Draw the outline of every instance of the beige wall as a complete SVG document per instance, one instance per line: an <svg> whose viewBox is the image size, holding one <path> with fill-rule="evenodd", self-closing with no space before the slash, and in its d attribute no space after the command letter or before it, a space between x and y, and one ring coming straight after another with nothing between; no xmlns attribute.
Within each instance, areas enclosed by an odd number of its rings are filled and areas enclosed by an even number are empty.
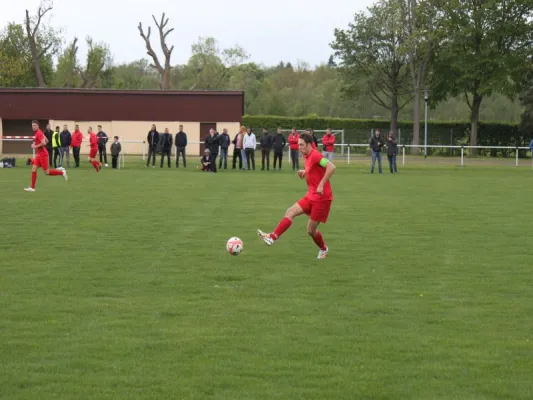
<svg viewBox="0 0 533 400"><path fill-rule="evenodd" d="M188 142L187 153L192 156L200 154L200 146L197 142L204 139L200 139L200 122L166 121L103 121L78 121L50 120L53 129L57 125L61 127L66 124L72 133L76 124L80 125L80 129L84 134L84 139L81 150L81 154L87 154L89 150L88 145L88 139L87 130L90 125L96 133L99 123L109 137L111 142L113 136L117 136L121 137L123 142L132 141L146 141L147 136L152 124L155 124L159 132L163 133L164 129L168 127L170 132L175 136L178 131L179 125L183 125L184 132L187 132ZM216 122L217 131L221 132L223 128L227 129L232 140L241 125L237 122ZM126 154L142 154L143 147L143 143L123 143L123 149ZM233 151L233 144L230 148L230 156ZM173 147L173 156L175 151Z"/></svg>

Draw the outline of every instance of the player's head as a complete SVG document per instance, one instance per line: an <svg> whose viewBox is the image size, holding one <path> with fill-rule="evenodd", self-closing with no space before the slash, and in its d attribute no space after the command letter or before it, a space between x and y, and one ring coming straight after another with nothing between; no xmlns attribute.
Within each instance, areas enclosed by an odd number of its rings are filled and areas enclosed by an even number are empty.
<svg viewBox="0 0 533 400"><path fill-rule="evenodd" d="M79 130L79 125L75 125L75 129L76 131Z"/></svg>
<svg viewBox="0 0 533 400"><path fill-rule="evenodd" d="M32 129L35 133L38 129L39 131L39 122L37 120L33 120L32 123Z"/></svg>
<svg viewBox="0 0 533 400"><path fill-rule="evenodd" d="M88 128L88 133L91 133L92 132L92 128L90 125Z"/></svg>
<svg viewBox="0 0 533 400"><path fill-rule="evenodd" d="M312 145L313 141L313 139L311 135L307 133L303 133L300 137L298 141L299 145L299 149L300 151L304 156L309 154L313 149Z"/></svg>

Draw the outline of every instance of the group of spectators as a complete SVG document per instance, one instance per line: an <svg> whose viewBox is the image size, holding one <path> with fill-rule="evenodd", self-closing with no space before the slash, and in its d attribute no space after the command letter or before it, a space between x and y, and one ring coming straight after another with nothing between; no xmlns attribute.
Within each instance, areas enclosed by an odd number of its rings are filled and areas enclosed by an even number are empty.
<svg viewBox="0 0 533 400"><path fill-rule="evenodd" d="M384 146L387 148L387 154L389 165L389 169L391 174L397 174L397 164L396 160L397 154L397 142L395 136L393 132L389 132L388 137L386 140L382 138L379 130L376 130L373 136L370 141L371 155L372 159L371 164L371 174L373 174L375 169L375 165L376 159L378 162L378 168L379 174L383 174L382 167L382 150Z"/></svg>
<svg viewBox="0 0 533 400"><path fill-rule="evenodd" d="M66 160L66 167L70 168L70 150L72 150L74 161L74 167L77 168L80 166L80 152L84 136L80 130L79 125L75 125L73 133L70 132L67 125L63 125L62 131L58 125L53 131L49 123L43 133L48 140L47 149L49 156L49 166L54 168L63 167ZM102 129L102 125L97 126L98 131L96 135L98 139L98 148L100 163L108 168L107 153L107 144L109 139L106 133ZM121 146L118 140L117 136L111 146L112 167L116 169L118 165L118 157L121 151ZM93 133L93 128L89 125L87 132L89 136Z"/></svg>
<svg viewBox="0 0 533 400"><path fill-rule="evenodd" d="M276 134L271 134L265 127L258 141L253 129L242 126L240 130L232 139L228 133L227 129L223 129L221 134L214 129L210 129L209 134L204 138L205 150L199 166L202 170L208 172L217 172L217 164L219 169L228 169L228 152L230 145L234 144L231 165L231 169L256 170L255 153L258 147L261 151L261 170L270 170L271 153L273 153L273 170L282 170L283 153L287 145L289 146L292 169L297 171L300 167L299 162L300 157L298 143L300 135L297 129L293 128L287 138L284 137L282 128L278 128ZM180 167L180 156L183 161L183 167L186 167L186 158L187 136L181 124L173 141L173 136L165 127L165 133L161 134L157 131L156 125L152 125L147 137L148 151L147 168L151 162L154 169L156 162L156 154L161 154L160 168L164 166L164 158L167 157L167 166L171 168L171 154L173 143L176 147L176 167ZM329 128L322 137L323 153L329 160L333 160L335 137ZM305 131L314 137L314 147L318 149L318 141L313 130L309 129Z"/></svg>

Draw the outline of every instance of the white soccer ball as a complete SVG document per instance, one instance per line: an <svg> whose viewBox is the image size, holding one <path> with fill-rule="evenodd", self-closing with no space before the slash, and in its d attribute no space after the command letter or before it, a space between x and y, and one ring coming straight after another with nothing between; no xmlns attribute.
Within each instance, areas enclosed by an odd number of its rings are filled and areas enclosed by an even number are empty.
<svg viewBox="0 0 533 400"><path fill-rule="evenodd" d="M242 240L237 237L232 237L227 241L226 248L229 253L234 256L236 256L240 254L243 250L243 244Z"/></svg>

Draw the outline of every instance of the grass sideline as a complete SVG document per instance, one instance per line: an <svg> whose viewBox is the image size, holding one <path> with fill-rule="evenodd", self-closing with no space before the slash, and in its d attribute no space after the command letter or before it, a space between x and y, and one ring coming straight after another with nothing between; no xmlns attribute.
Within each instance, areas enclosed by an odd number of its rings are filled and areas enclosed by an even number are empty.
<svg viewBox="0 0 533 400"><path fill-rule="evenodd" d="M529 241L533 209L529 206L533 193L530 169L509 167L477 168L409 166L395 176L369 176L367 166L340 166L333 180L335 201L329 223L321 227L331 252L328 260L316 261L317 249L305 233L305 218L298 219L284 237L270 249L256 237L256 228L272 230L288 206L305 193L305 185L291 172L225 172L207 175L194 169L146 169L139 163L120 171L105 170L98 175L84 162L81 169L69 171L70 183L39 173L36 194L21 191L29 183L30 167L0 170L2 207L0 253L0 399L8 399L420 399L531 399L533 395L533 258ZM244 252L237 258L225 253L225 241L234 234L244 240Z"/></svg>

